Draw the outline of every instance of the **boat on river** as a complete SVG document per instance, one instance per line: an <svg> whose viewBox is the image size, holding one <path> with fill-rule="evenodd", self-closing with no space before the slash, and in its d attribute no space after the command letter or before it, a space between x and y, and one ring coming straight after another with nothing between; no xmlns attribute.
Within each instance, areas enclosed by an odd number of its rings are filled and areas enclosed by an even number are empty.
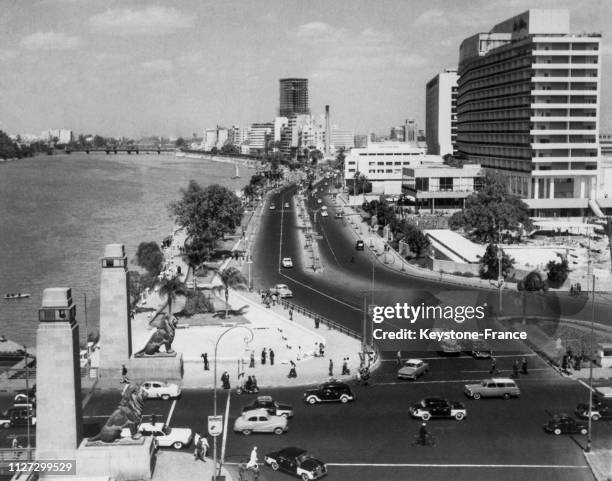
<svg viewBox="0 0 612 481"><path fill-rule="evenodd" d="M8 300L12 299L16 299L29 298L31 294L27 293L12 293L8 294L9 293L5 294L4 299Z"/></svg>

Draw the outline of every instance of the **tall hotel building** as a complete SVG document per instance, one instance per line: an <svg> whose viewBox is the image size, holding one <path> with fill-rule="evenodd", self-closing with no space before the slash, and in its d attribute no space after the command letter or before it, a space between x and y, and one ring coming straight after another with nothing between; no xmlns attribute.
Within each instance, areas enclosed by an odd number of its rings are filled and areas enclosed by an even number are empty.
<svg viewBox="0 0 612 481"><path fill-rule="evenodd" d="M290 117L295 115L310 114L308 88L308 79L296 78L279 79L280 93L280 100L279 117Z"/></svg>
<svg viewBox="0 0 612 481"><path fill-rule="evenodd" d="M569 34L569 11L532 9L496 25L490 32L477 34L464 40L460 46L457 106L457 145L458 153L506 176L510 190L524 198L535 215L584 215L589 206L594 210L598 210L595 200L598 194L600 79L600 34Z"/></svg>
<svg viewBox="0 0 612 481"><path fill-rule="evenodd" d="M438 74L427 83L426 88L426 135L428 154L440 155L453 154L457 131L456 119L457 84L458 78L457 69L447 69L443 72Z"/></svg>

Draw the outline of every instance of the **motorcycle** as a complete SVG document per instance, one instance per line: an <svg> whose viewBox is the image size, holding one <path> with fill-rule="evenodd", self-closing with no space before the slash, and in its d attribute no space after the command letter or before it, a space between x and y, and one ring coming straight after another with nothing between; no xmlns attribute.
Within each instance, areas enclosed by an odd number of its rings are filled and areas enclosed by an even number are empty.
<svg viewBox="0 0 612 481"><path fill-rule="evenodd" d="M236 389L236 394L240 395L243 394L254 394L259 393L259 388L256 386L248 386L245 384L241 385L243 386L238 386Z"/></svg>

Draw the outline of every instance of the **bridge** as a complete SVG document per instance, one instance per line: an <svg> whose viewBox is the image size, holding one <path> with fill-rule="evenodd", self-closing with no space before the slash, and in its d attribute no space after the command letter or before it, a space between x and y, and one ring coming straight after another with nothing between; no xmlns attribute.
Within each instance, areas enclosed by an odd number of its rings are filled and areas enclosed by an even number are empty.
<svg viewBox="0 0 612 481"><path fill-rule="evenodd" d="M127 153L128 155L133 154L137 155L141 153L156 153L159 155L162 153L176 152L178 150L173 147L168 147L145 145L126 145L124 146L87 147L68 147L58 151L63 153L70 154L74 152L85 152L86 154L95 153L117 154L121 152ZM50 149L47 154L52 156L55 151L56 150Z"/></svg>

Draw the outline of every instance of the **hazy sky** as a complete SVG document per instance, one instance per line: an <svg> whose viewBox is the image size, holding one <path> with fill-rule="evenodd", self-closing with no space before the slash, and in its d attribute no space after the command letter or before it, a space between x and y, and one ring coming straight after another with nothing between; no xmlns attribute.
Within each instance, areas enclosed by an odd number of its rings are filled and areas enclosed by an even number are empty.
<svg viewBox="0 0 612 481"><path fill-rule="evenodd" d="M278 78L301 75L310 79L311 111L321 113L326 103L331 105L332 123L364 133L370 131L383 132L412 116L424 127L425 83L443 68L456 66L460 41L529 8L570 8L572 32L598 32L603 34L601 131L612 131L612 0L301 0L213 0L151 1L113 0L0 0L0 129L12 133L38 133L47 128L70 128L77 132L110 135L190 135L207 127L268 121L276 115L278 107Z"/></svg>

